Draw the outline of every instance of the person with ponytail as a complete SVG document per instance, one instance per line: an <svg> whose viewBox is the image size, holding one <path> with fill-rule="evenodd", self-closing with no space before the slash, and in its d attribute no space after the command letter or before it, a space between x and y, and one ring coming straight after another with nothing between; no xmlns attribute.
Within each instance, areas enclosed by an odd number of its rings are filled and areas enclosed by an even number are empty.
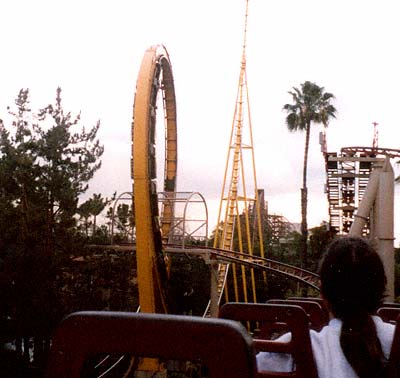
<svg viewBox="0 0 400 378"><path fill-rule="evenodd" d="M329 246L320 266L321 292L322 296L329 304L332 317L328 325L323 328L320 332L310 331L311 343L319 378L385 378L385 364L389 357L395 326L384 322L374 314L383 302L386 285L386 278L382 261L372 246L364 238L347 236L335 239ZM257 355L258 370L287 371L293 370L293 362L289 355L262 352ZM290 339L290 333L281 337L282 341Z"/></svg>

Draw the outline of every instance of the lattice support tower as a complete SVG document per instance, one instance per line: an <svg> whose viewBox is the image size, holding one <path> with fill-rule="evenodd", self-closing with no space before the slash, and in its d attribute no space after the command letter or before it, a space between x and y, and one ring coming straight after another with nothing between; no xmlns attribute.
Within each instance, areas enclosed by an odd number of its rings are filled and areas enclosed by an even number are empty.
<svg viewBox="0 0 400 378"><path fill-rule="evenodd" d="M327 151L325 133L321 133L320 138L321 149L325 158L326 176L326 183L325 190L329 205L329 223L331 230L340 235L345 235L349 233L351 227L354 222L354 217L364 196L370 177L372 171L377 168L381 167L386 157L392 158L400 156L400 150L377 147L377 133L375 130L374 135L374 142L372 147L343 147L339 153ZM362 234L366 236L370 235L370 218L363 227Z"/></svg>
<svg viewBox="0 0 400 378"><path fill-rule="evenodd" d="M248 1L246 1L243 46L236 102L229 145L218 216L218 227L223 226L215 235L214 246L227 250L238 248L240 253L247 253L252 256L254 252L253 233L257 233L260 255L264 258L264 248L262 234L262 219L260 212L255 163L247 81L246 66L246 51L248 8ZM236 266L232 263L232 269L234 292L234 300L249 301L245 267L241 268L242 293L239 293L239 279L236 272ZM220 299L225 286L225 299L229 300L228 288L225 284L230 264L221 263L218 267L218 302ZM257 302L254 272L251 268L251 301ZM257 224L253 227L251 220L250 208L255 209L255 219ZM235 233L237 237L237 248L234 244ZM250 190L254 190L253 195L249 194Z"/></svg>
<svg viewBox="0 0 400 378"><path fill-rule="evenodd" d="M282 240L287 240L289 237L291 232L295 231L294 225L287 220L284 216L275 214L268 214L267 219L268 225L270 229L271 235L271 244L275 245L279 245Z"/></svg>

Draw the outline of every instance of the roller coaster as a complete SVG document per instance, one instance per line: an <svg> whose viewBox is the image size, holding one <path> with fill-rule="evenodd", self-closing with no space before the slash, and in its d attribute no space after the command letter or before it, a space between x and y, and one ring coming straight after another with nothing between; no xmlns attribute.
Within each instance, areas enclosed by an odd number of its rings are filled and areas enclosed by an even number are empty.
<svg viewBox="0 0 400 378"><path fill-rule="evenodd" d="M193 245L184 242L177 244L173 242L176 238L175 204L183 197L176 189L177 183L177 128L175 92L171 64L168 54L164 46L153 46L145 51L137 82L132 129L132 170L133 186L132 195L136 218L136 243L132 246L113 246L130 251L136 251L140 312L169 314L173 298L169 298L166 288L170 272L169 260L172 255L177 254L200 257L211 266L211 289L209 306L205 310L203 317L216 317L220 306L221 295L227 288L228 282L226 273L230 265L239 266L243 269L256 270L284 275L318 291L320 284L318 275L309 271L245 251L237 251L226 247L232 243L221 244L217 247ZM341 229L339 233L361 234L368 226L369 234L390 249L390 241L393 245L392 226L385 221L386 230L375 226L389 217L378 214L388 212L393 203L382 200L382 190L387 196L393 183L393 174L389 161L390 157L398 156L398 150L373 150L380 157L369 155L368 160L374 159L365 181L361 181L363 190L356 208L353 203L353 218L347 230ZM95 368L103 373L93 373L102 377L121 369L123 376L135 369L157 376L160 369L158 361L151 359L141 360L139 367L133 358L128 355L117 355L115 359L108 354L97 363ZM350 197L345 192L348 187L349 171L332 174L332 161L343 163L345 159L356 161L356 153L365 154L368 149L357 147L343 149L345 156L338 159L325 151L329 189L340 193L343 202ZM162 95L166 135L165 140L165 164L162 193L157 193L156 156L156 142L155 144L157 99L159 91ZM393 263L384 256L385 268L389 270ZM374 217L370 218L371 206L376 203L379 209L374 210ZM353 179L365 178L352 171ZM336 186L332 184L332 177L339 179ZM182 239L186 238L183 232ZM232 227L234 222L230 221Z"/></svg>
<svg viewBox="0 0 400 378"><path fill-rule="evenodd" d="M243 291L247 292L245 269L249 270L253 288L253 301L256 303L254 271L261 271L266 283L268 271L283 275L317 291L320 285L319 276L309 271L264 257L264 251L261 226L263 195L257 186L250 124L250 143L243 146L243 104L247 98L246 65L245 53L247 24L247 9L246 5L245 34L237 100L218 218L213 247L194 245L185 242L185 216L177 222L183 225L182 243L176 244L177 219L175 206L180 201L189 201L196 193L204 204L204 198L197 192L183 194L177 191L178 142L176 101L172 66L166 47L159 45L150 47L145 51L138 75L133 109L131 170L132 192L122 193L133 199L136 229L135 245L111 247L136 253L140 312L156 314L170 314L174 298L170 297L167 289L171 271L171 256L178 254L201 257L210 267L211 292L209 306L205 309L203 317L217 317L224 291L227 302L228 276L230 266L235 277L237 266L242 270ZM364 231L378 239L378 243L388 256L393 248L393 224L385 223L385 229L379 226L381 220L391 218L386 214L393 210L393 204L382 199L382 193L393 185L393 173L387 159L400 156L400 150L378 149L375 145L372 150L361 147L349 147L342 149L342 156L324 151L326 163L328 200L329 204L330 224L338 234L360 234ZM161 370L158 361L151 358L145 358L139 361L129 355L116 354L118 356L104 355L91 366L90 376L107 377L110 372L114 375L128 377L137 367L144 377L158 377ZM164 116L165 144L163 184L163 192L157 189L156 135L158 103L161 96ZM240 179L244 177L242 147L252 152L255 196L239 195ZM240 227L239 200L244 202L244 222L247 232L246 243L239 243L239 250L232 249L236 224L240 238ZM368 167L361 173L343 167L346 161L368 163ZM259 233L259 252L254 252L255 238L249 236L250 212L254 221L253 226ZM394 263L385 256L384 261L389 277ZM232 157L231 180L227 180L229 157ZM233 278L236 302L238 297L236 277ZM372 208L376 218L368 218ZM222 211L222 204L226 201L225 216ZM358 187L353 186L357 180ZM242 187L246 187L243 180Z"/></svg>
<svg viewBox="0 0 400 378"><path fill-rule="evenodd" d="M198 247L173 245L175 226L175 200L179 195L177 188L178 142L177 133L177 112L172 65L166 47L158 45L148 48L145 53L138 74L134 104L132 131L132 153L131 176L133 180L133 203L136 219L136 237L137 277L139 285L139 303L142 312L159 313L168 313L173 298L169 298L166 289L170 267L170 254L177 253L196 254L209 263L211 268L211 284L210 303L203 316L216 317L223 293L228 301L228 275L231 271L233 275L234 297L237 301L239 297L238 281L242 283L244 300L248 302L246 271L250 273L252 301L257 302L254 270L262 270L265 284L267 279L267 271L285 275L319 291L319 280L317 275L303 269L265 258L264 253L261 207L263 203L263 193L257 186L246 72L246 49L248 6L246 1L243 46L236 105L223 184L217 225L222 225L222 230L216 229L213 247ZM156 116L159 96L162 98L162 109L164 116L165 144L163 192L157 194L156 145ZM254 197L249 194L249 185L244 180L246 168L244 162L244 150L251 152L251 169L253 176ZM234 233L238 233L239 245L237 252L233 250ZM247 113L249 129L246 135L245 118ZM236 266L241 270L241 280L236 275ZM254 251L257 236L258 252ZM251 227L254 235L249 235ZM222 203L226 204L224 213ZM252 228L250 218L254 219ZM247 134L249 141L244 141ZM243 213L238 209L241 205ZM244 218L243 225L240 218Z"/></svg>
<svg viewBox="0 0 400 378"><path fill-rule="evenodd" d="M272 272L284 275L314 289L319 291L319 278L317 274L286 264L242 251L235 251L226 247L232 244L226 242L218 247L199 246L185 243L185 231L182 235L183 243L175 244L176 236L176 227L175 206L183 194L177 191L177 124L175 91L171 63L166 48L162 46L153 46L145 51L138 77L135 96L132 129L132 149L131 174L133 181L132 193L123 193L120 197L132 198L135 212L136 238L133 246L113 246L113 248L136 252L140 312L169 314L174 298L168 298L167 284L170 272L170 257L175 254L183 254L200 257L211 266L211 289L209 306L204 310L204 317L216 317L222 294L227 288L227 271L231 265L264 272ZM92 364L90 374L103 377L120 373L124 376L137 368L135 360L128 355L119 355L115 357L107 354ZM163 185L163 192L157 193L156 146L156 114L159 94L161 93L165 125L165 153ZM138 370L154 375L161 368L156 360L145 359L140 362ZM233 211L228 222L234 227ZM186 206L194 194L190 194L186 200ZM185 230L185 219L181 219L183 230ZM258 202L254 201L254 206L258 206ZM232 229L230 237L234 238Z"/></svg>
<svg viewBox="0 0 400 378"><path fill-rule="evenodd" d="M261 271L266 284L269 272L283 275L317 291L320 286L319 275L306 270L264 257L262 222L263 192L257 187L250 121L250 143L243 145L244 119L243 102L248 101L245 52L247 27L247 5L246 1L245 31L236 107L221 198L221 202L213 247L196 245L185 242L187 234L185 215L177 221L175 204L184 201L187 205L194 196L200 197L200 202L205 204L204 198L198 192L182 193L177 190L178 145L177 110L172 65L166 48L161 45L152 46L145 51L138 75L133 110L131 167L132 191L121 194L133 199L136 229L135 244L111 247L136 253L138 290L140 307L138 311L152 314L143 322L144 330L131 325L124 314L96 314L91 321L95 325L96 342L91 347L101 354L101 358L91 363L88 376L105 377L111 372L113 377L164 377L160 362L152 358L135 359L118 348L122 345L140 353L150 345L148 333L157 333L157 343L161 344L162 352L169 356L169 349L180 348L179 342L187 343L187 338L182 339L182 335L193 333L198 341L203 335L206 344L201 350L211 349L213 354L224 352L227 346L213 349L202 329L208 324L200 322L193 328L187 316L168 320L173 321L175 334L169 331L168 340L180 340L165 347L164 336L158 335L166 330L161 323L168 318L158 317L154 314L170 314L174 298L170 297L167 289L171 266L171 256L178 254L200 257L210 266L210 301L202 318L217 318L223 292L228 303L228 274L231 266L236 302L238 298L236 267L241 268L244 296L247 303L245 268L249 271L253 294L253 302L256 302L254 271ZM321 139L326 165L330 226L339 234L366 234L376 239L389 279L389 294L393 295L393 252L393 202L387 201L385 197L393 197L393 172L388 159L400 156L400 151L379 148L349 147L342 149L340 156L327 152L325 135ZM164 167L162 180L163 192L157 191L156 133L159 98L161 96L164 119L165 141ZM242 180L243 194L239 194L240 180L244 179L243 148L251 151L255 193L253 197L246 193L246 184ZM70 323L75 337L88 332L86 339L93 341L92 331L80 325L79 314ZM125 337L119 328L122 323L135 334L139 333L143 345L136 345L134 340L122 341L116 339ZM102 346L105 336L112 344L117 356L104 355ZM252 227L258 231L258 256L255 250L255 234L249 235L250 219L254 220ZM241 214L244 218L245 242L241 242ZM239 234L239 250L233 250L235 231ZM221 330L223 325L217 319L211 330ZM62 356L57 355L54 372L63 373L57 363ZM184 355L193 357L191 346L187 344ZM177 236L178 223L181 228L181 243L176 243ZM72 338L68 329L61 339ZM200 225L206 227L206 240L208 235L208 220ZM243 213L239 213L239 201L244 204ZM231 167L230 181L226 175ZM141 375L131 375L137 369ZM226 205L224 214L222 210L223 201ZM229 354L234 346L229 344ZM94 314L83 314L89 318ZM234 371L228 376L236 376ZM177 332L182 326L183 332Z"/></svg>
<svg viewBox="0 0 400 378"><path fill-rule="evenodd" d="M174 253L196 254L212 264L210 305L204 316L216 316L223 292L227 292L227 275L231 264L242 269L248 268L253 276L254 269L285 275L319 291L319 281L317 275L302 269L265 258L261 232L260 237L260 256L255 256L249 236L246 251L241 247L238 251L231 250L235 223L240 233L238 201L245 199L245 211L251 201L255 220L261 221L259 190L255 184L256 193L254 198L238 195L240 172L244 176L241 150L243 146L243 104L246 98L246 68L245 51L247 26L247 11L246 7L245 33L237 102L230 143L233 159L231 183L226 184L228 164L226 169L223 188L221 202L226 201L226 212L222 222L220 216L217 224L223 223L222 236L216 229L214 248L173 244L175 204L179 194L177 190L177 111L172 66L165 46L153 46L147 49L144 55L138 76L135 96L132 129L132 170L134 207L136 216L136 239L137 273L139 285L139 299L141 311L153 313L168 313L170 300L165 289L170 269L168 256ZM381 188L393 186L393 171L388 159L400 156L400 150L378 148L377 144L372 147L344 147L340 155L327 152L325 134L321 143L326 163L327 187L331 228L338 234L363 234L381 241L392 241L382 258L386 261L387 273L391 278L393 267L392 254L393 244L393 199L378 194L378 182L382 181ZM156 122L157 100L161 93L164 116L165 144L163 192L157 194L156 151ZM385 230L379 228L378 224L386 224ZM361 201L367 196L364 208ZM244 147L252 150L251 144ZM369 177L377 176L373 181ZM249 222L246 217L246 229ZM384 215L383 208L388 209Z"/></svg>
<svg viewBox="0 0 400 378"><path fill-rule="evenodd" d="M317 275L302 269L258 256L251 255L247 253L232 251L225 248L195 247L168 244L169 234L173 224L174 202L170 200L176 196L177 149L177 129L175 92L171 64L167 51L164 46L152 46L144 54L138 77L135 97L132 134L132 170L134 201L136 220L136 241L137 273L139 285L139 299L141 312L168 313L168 300L164 285L168 277L168 254L177 253L197 254L219 265L232 263L252 269L260 269L286 275L318 290L319 282ZM156 161L155 144L156 112L158 91L162 93L166 135L164 182L164 190L159 211L158 198L156 188ZM221 292L226 284L226 278L221 274L215 287Z"/></svg>

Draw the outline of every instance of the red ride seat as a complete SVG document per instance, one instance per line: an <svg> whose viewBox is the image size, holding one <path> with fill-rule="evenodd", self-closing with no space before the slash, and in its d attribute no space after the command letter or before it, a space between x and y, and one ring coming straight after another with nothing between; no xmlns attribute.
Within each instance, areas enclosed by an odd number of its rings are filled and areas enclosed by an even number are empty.
<svg viewBox="0 0 400 378"><path fill-rule="evenodd" d="M389 307L385 305L383 306L378 309L376 314L380 317L381 317L383 321L392 323L396 323L397 318L400 314L400 308L398 307Z"/></svg>
<svg viewBox="0 0 400 378"><path fill-rule="evenodd" d="M202 365L207 366L211 378L253 378L256 372L255 356L251 338L243 327L235 322L221 319L206 319L198 317L156 314L109 312L79 312L70 315L64 319L53 336L47 373L47 378L79 378L84 361L92 355L105 353L128 354L139 357L158 358L165 360L200 361Z"/></svg>
<svg viewBox="0 0 400 378"><path fill-rule="evenodd" d="M395 321L396 322L396 326L393 340L390 355L386 373L386 378L396 378L400 377L400 315L398 315Z"/></svg>
<svg viewBox="0 0 400 378"><path fill-rule="evenodd" d="M286 298L289 300L296 300L305 301L316 302L320 305L325 315L328 320L330 316L330 311L328 302L324 299L320 297L304 297L293 296Z"/></svg>
<svg viewBox="0 0 400 378"><path fill-rule="evenodd" d="M310 326L313 330L319 331L326 325L327 325L329 321L329 317L320 304L315 301L311 301L302 299L272 299L267 301L267 303L276 304L288 304L297 305L303 308L309 318Z"/></svg>
<svg viewBox="0 0 400 378"><path fill-rule="evenodd" d="M296 366L296 370L292 372L275 372L259 371L257 376L266 378L281 377L317 378L317 371L312 351L309 329L309 320L307 315L301 307L295 305L281 304L265 304L243 303L225 303L220 310L219 317L222 318L236 320L242 322L258 322L261 329L265 325L283 324L292 334L291 341L286 343L264 338L262 334L258 338L254 338L254 346L257 352L263 351L270 352L291 354L294 360Z"/></svg>

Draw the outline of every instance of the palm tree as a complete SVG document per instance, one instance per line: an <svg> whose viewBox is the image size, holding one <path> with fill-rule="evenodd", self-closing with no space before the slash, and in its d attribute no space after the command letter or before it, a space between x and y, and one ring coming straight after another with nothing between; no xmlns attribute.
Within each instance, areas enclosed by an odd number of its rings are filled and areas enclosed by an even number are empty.
<svg viewBox="0 0 400 378"><path fill-rule="evenodd" d="M307 168L311 123L322 123L326 129L330 118L336 117L336 108L330 103L334 98L333 94L324 91L324 87L320 87L314 83L306 80L301 86L301 90L293 86L293 91L287 92L292 96L293 104L285 104L282 109L287 112L286 124L290 132L301 131L305 131L306 135L304 155L303 172L303 186L301 190L301 214L302 218L301 225L301 232L302 236L301 247L301 259L303 268L307 268L308 264L307 257L307 241L308 237L307 218Z"/></svg>

